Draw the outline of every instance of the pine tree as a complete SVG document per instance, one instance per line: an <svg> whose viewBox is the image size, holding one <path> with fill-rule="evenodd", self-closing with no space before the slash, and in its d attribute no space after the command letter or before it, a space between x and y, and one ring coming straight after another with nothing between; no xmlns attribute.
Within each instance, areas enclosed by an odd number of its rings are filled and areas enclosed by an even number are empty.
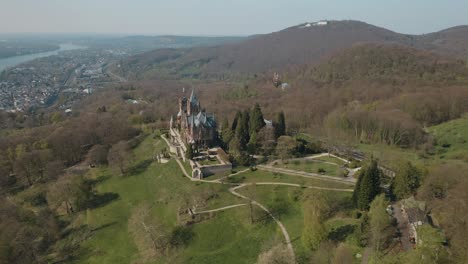
<svg viewBox="0 0 468 264"><path fill-rule="evenodd" d="M222 132L221 137L225 148L229 146L229 144L233 137L233 131L232 131L230 126L229 125L227 118L225 118L222 124L221 131Z"/></svg>
<svg viewBox="0 0 468 264"><path fill-rule="evenodd" d="M248 111L244 111L238 120L238 123L236 127L236 131L235 135L239 142L240 150L242 151L246 150L247 144L249 141L249 113Z"/></svg>
<svg viewBox="0 0 468 264"><path fill-rule="evenodd" d="M258 133L262 127L263 128L265 125L265 123L263 115L259 104L257 103L252 110L250 116L249 125L250 131L250 135L252 135L254 133Z"/></svg>
<svg viewBox="0 0 468 264"><path fill-rule="evenodd" d="M281 136L286 135L286 129L285 120L285 116L283 111L282 111L277 115L277 119L274 125L275 135L276 138L278 138Z"/></svg>
<svg viewBox="0 0 468 264"><path fill-rule="evenodd" d="M257 132L254 131L251 135L250 138L248 145L247 144L247 149L250 154L256 154L258 151L259 146L257 136Z"/></svg>
<svg viewBox="0 0 468 264"><path fill-rule="evenodd" d="M238 123L240 120L242 113L239 111L238 110L233 120L233 122L231 128L232 131L235 132L237 128Z"/></svg>
<svg viewBox="0 0 468 264"><path fill-rule="evenodd" d="M366 210L369 208L370 204L373 200L380 192L380 175L381 173L378 167L377 161L372 158L368 167L362 169L360 176L354 190L353 197L356 207L362 210Z"/></svg>

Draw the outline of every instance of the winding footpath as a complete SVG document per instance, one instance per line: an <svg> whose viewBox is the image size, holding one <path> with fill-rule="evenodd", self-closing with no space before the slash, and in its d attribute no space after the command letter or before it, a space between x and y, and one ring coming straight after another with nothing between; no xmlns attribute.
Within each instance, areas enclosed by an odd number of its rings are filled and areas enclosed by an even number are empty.
<svg viewBox="0 0 468 264"><path fill-rule="evenodd" d="M296 260L294 249L293 249L291 241L289 234L281 221L280 221L264 206L256 201L249 198L236 192L236 190L244 187L250 184L242 184L240 185L229 189L229 190L232 194L240 198L245 199L251 201L251 203L257 206L267 213L276 223L279 227L283 234L291 259Z"/></svg>
<svg viewBox="0 0 468 264"><path fill-rule="evenodd" d="M267 171L280 173L285 174L307 178L313 178L323 180L336 182L348 184L353 185L356 183L356 179L352 177L349 177L343 178L331 176L319 174L300 171L289 169L275 167L268 165L258 165L257 167L258 169Z"/></svg>
<svg viewBox="0 0 468 264"><path fill-rule="evenodd" d="M276 223L280 229L284 237L284 241L287 246L291 259L296 259L295 254L288 231L280 220L275 217L266 207L257 201L252 199L237 192L240 189L250 185L269 185L284 186L313 189L330 191L347 192L352 192L353 189L334 188L302 185L290 183L274 182L267 182L245 183L240 184L234 183L223 182L224 179L243 173L247 172L251 169L246 169L229 175L220 179L212 180L195 179L190 176L180 159L177 156L171 155L175 160L179 166L185 177L194 182L202 182L218 184L232 185L233 187L229 188L229 192L235 196L248 201L257 206L268 214ZM355 183L354 179L341 179L336 177L317 174L277 168L267 165L259 165L258 168L263 170L310 178L315 178L354 185ZM201 214L222 211L247 205L247 203L242 203L204 211L194 212L196 214ZM162 137L167 144L169 145L168 140L164 137ZM329 154L324 154L321 156L328 155ZM317 155L318 157L322 155Z"/></svg>

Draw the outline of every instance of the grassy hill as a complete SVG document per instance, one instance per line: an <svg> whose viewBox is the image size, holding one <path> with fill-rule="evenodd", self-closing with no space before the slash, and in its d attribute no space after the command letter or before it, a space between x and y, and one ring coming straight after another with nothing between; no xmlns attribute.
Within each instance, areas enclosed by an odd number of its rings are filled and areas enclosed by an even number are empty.
<svg viewBox="0 0 468 264"><path fill-rule="evenodd" d="M221 263L251 263L255 261L262 247L282 238L276 231L276 225L272 222L251 225L249 221L248 208L242 208L221 212L210 218L190 228L194 238L187 247L182 247L172 251L168 256L162 256L148 260L137 242L142 238L132 234L132 225L140 223L134 223L130 220L137 209L143 205L149 206L150 218L159 222L169 231L177 225L177 212L180 207L181 197L194 196L208 190L212 191L216 194L215 198L210 199L205 209L217 208L237 203L244 202L227 192L227 186L191 182L183 176L176 162L172 160L169 164L161 164L151 163L146 169L124 177L115 176L108 168L93 169L87 177L99 182L96 186L96 191L100 194L114 193L119 198L98 208L87 210L74 222L75 226L87 225L92 232L90 237L80 245L80 249L77 253L76 263L114 263L142 261L146 263ZM153 151L164 148L164 143L161 139L155 141L149 136L135 151L137 163L152 156Z"/></svg>
<svg viewBox="0 0 468 264"><path fill-rule="evenodd" d="M468 162L468 117L466 114L463 118L457 119L431 127L427 130L434 136L436 145L435 152L440 159L451 159L465 161L463 162Z"/></svg>

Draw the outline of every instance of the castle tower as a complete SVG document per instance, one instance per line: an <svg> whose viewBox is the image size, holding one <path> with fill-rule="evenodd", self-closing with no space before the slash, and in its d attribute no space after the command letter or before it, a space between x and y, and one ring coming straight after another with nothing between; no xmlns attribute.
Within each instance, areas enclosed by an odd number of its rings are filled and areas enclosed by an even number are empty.
<svg viewBox="0 0 468 264"><path fill-rule="evenodd" d="M194 89L192 89L192 92L190 97L187 103L187 114L190 115L198 113L200 110L200 104L194 92Z"/></svg>

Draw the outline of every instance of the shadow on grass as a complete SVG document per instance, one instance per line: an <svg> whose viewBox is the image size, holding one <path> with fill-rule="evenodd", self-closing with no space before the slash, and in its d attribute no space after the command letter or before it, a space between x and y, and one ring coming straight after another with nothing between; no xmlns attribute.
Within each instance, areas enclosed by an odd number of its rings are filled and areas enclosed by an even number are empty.
<svg viewBox="0 0 468 264"><path fill-rule="evenodd" d="M70 228L66 228L64 232L62 233L61 238L55 245L54 250L55 248L54 254L51 254L52 258L50 259L51 263L79 263L87 261L91 257L99 254L103 254L103 252L98 251L82 246L83 242L93 236L94 232L104 229L117 224L117 222L111 222L93 229L92 229L87 225L81 225L76 227Z"/></svg>
<svg viewBox="0 0 468 264"><path fill-rule="evenodd" d="M94 186L107 180L112 177L109 175L102 175L95 179L87 179L86 182L87 183L91 186Z"/></svg>
<svg viewBox="0 0 468 264"><path fill-rule="evenodd" d="M114 225L118 223L115 221L113 222L111 222L100 226L91 230L92 232L96 232L98 231Z"/></svg>
<svg viewBox="0 0 468 264"><path fill-rule="evenodd" d="M119 198L119 194L111 192L107 193L101 194L97 194L93 195L93 196L89 202L88 208L93 209L104 206Z"/></svg>
<svg viewBox="0 0 468 264"><path fill-rule="evenodd" d="M151 165L153 161L150 159L146 159L148 160L144 160L129 168L127 172L127 175L134 175L139 174L143 172Z"/></svg>
<svg viewBox="0 0 468 264"><path fill-rule="evenodd" d="M355 226L356 225L346 224L348 225L344 225L337 228L333 228L330 232L328 236L330 240L337 242L339 242L345 240L347 236L353 232L354 232Z"/></svg>
<svg viewBox="0 0 468 264"><path fill-rule="evenodd" d="M89 230L87 225L81 225L79 226L70 228L66 228L62 234L61 233L61 238L63 239L68 237L72 237L74 238L78 236L79 237L83 237L83 239L86 239L88 236L88 232Z"/></svg>

